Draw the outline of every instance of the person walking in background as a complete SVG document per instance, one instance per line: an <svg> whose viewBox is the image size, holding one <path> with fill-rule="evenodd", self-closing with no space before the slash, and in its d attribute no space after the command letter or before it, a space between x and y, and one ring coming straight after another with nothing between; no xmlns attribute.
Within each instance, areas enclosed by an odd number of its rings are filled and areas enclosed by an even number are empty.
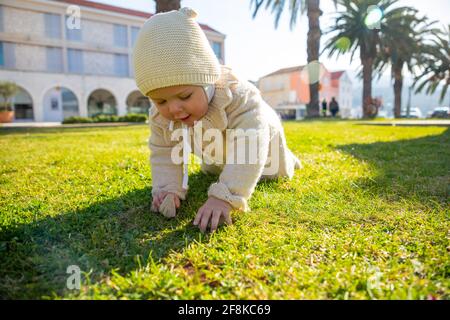
<svg viewBox="0 0 450 320"><path fill-rule="evenodd" d="M322 113L323 117L326 117L327 113L327 102L325 98L324 98L322 102Z"/></svg>
<svg viewBox="0 0 450 320"><path fill-rule="evenodd" d="M336 116L339 111L339 105L337 101L336 102L335 97L333 97L330 103L330 111L332 115L332 117L336 117Z"/></svg>

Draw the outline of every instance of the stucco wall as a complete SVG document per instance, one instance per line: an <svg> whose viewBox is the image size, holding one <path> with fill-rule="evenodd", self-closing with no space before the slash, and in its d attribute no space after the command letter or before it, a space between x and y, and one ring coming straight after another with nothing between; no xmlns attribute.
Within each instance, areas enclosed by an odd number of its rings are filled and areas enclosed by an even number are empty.
<svg viewBox="0 0 450 320"><path fill-rule="evenodd" d="M3 22L4 32L9 33L16 33L23 34L34 37L41 37L45 36L45 29L44 14L37 12L28 10L24 10L5 6L3 6Z"/></svg>
<svg viewBox="0 0 450 320"><path fill-rule="evenodd" d="M15 69L34 71L46 71L46 48L41 46L33 46L21 44L15 44Z"/></svg>

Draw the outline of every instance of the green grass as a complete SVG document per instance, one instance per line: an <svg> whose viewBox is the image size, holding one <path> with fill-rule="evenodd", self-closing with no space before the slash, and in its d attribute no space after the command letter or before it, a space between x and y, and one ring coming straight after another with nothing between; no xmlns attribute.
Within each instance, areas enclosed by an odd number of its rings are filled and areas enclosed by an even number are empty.
<svg viewBox="0 0 450 320"><path fill-rule="evenodd" d="M150 212L151 175L148 163L148 126L108 128L0 130L0 298L141 299L450 299L449 222L450 130L440 127L383 127L356 125L352 121L284 123L289 146L303 161L304 169L296 172L294 179L259 183L250 202L251 213L233 212L234 225L220 228L215 234L202 234L191 224L197 210L206 199L207 187L218 177L202 175L197 166L191 166L190 190L177 218L170 220ZM81 291L67 290L68 265L78 265L83 272Z"/></svg>

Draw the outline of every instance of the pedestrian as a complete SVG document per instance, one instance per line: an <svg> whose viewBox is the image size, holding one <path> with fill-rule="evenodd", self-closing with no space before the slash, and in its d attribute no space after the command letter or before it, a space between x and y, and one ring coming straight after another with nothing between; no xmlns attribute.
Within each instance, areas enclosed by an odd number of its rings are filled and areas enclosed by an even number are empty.
<svg viewBox="0 0 450 320"><path fill-rule="evenodd" d="M323 117L326 117L327 113L327 102L325 98L324 98L322 102L322 113Z"/></svg>
<svg viewBox="0 0 450 320"><path fill-rule="evenodd" d="M330 103L330 111L332 115L332 117L336 117L336 116L339 111L339 105L337 101L336 102L335 97L333 97Z"/></svg>

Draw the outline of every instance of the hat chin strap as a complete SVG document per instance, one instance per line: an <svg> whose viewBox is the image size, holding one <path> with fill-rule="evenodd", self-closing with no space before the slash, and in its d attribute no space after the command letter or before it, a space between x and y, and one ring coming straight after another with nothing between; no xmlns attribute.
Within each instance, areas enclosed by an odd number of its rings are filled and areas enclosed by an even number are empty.
<svg viewBox="0 0 450 320"><path fill-rule="evenodd" d="M215 92L215 86L212 84L208 84L210 85L204 85L202 86L204 90L208 100L208 105L211 102Z"/></svg>
<svg viewBox="0 0 450 320"><path fill-rule="evenodd" d="M188 173L188 169L189 157L191 152L190 139L189 129L186 124L183 124L183 173L182 188L186 190L188 189L188 178L189 180Z"/></svg>

